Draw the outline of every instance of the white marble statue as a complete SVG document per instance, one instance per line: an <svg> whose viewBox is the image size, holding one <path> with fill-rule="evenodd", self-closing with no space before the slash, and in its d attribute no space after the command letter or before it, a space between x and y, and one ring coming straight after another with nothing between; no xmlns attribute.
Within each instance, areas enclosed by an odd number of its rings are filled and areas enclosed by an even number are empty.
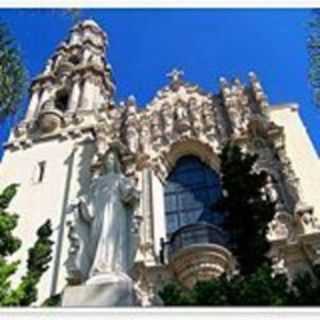
<svg viewBox="0 0 320 320"><path fill-rule="evenodd" d="M92 181L89 192L84 196L80 198L77 206L78 210L78 216L82 217L82 223L88 225L88 234L82 234L78 235L78 239L83 240L85 249L81 251L87 258L89 267L86 273L87 283L98 276L98 279L102 277L115 279L119 275L127 274L131 265L133 253L131 228L134 223L133 212L139 198L139 194L131 180L123 175L120 170L119 160L116 152L111 149L107 153L103 160L103 173ZM73 258L77 258L76 253Z"/></svg>

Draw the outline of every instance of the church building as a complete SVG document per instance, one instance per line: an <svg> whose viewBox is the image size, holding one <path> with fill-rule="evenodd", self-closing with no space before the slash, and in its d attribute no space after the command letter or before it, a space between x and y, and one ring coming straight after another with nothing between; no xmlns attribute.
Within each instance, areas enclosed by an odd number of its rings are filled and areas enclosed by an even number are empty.
<svg viewBox="0 0 320 320"><path fill-rule="evenodd" d="M174 279L189 289L198 280L206 280L234 270L236 263L222 227L224 217L210 209L222 194L218 156L227 141L234 141L250 152L256 152L259 156L256 170L264 171L269 175L268 189L276 204L277 213L269 226L268 239L271 243L274 267L293 276L297 271L310 269L320 258L320 197L319 193L320 171L319 159L301 119L297 103L270 105L263 88L255 73L250 72L244 84L238 79L219 78L220 92L208 92L185 80L183 70L174 70L168 73L167 85L157 91L152 101L145 106L138 106L133 95L124 102L117 103L114 98L115 87L111 66L107 58L108 36L93 19L77 23L48 61L43 71L32 82L28 109L24 120L12 130L0 168L1 189L13 183L21 184L9 210L20 214L17 234L24 244L15 256L25 262L29 247L35 242L37 228L48 219L52 221L54 246L52 263L40 282L38 306L51 295L62 294L62 306L155 306L163 304L157 293L165 283ZM24 274L25 266L19 269L18 277Z"/></svg>

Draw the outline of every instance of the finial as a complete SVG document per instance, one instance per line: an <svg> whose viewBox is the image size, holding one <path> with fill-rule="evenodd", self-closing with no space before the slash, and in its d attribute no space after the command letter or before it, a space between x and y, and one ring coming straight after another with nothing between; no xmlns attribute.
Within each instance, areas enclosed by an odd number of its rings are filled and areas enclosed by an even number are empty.
<svg viewBox="0 0 320 320"><path fill-rule="evenodd" d="M51 58L49 58L47 63L43 72L43 74L49 74L52 70L53 63L53 59Z"/></svg>
<svg viewBox="0 0 320 320"><path fill-rule="evenodd" d="M128 105L136 105L136 99L134 95L131 95L129 96L127 101Z"/></svg>
<svg viewBox="0 0 320 320"><path fill-rule="evenodd" d="M65 41L61 41L58 47L58 50L61 50L67 48L67 42Z"/></svg>
<svg viewBox="0 0 320 320"><path fill-rule="evenodd" d="M248 74L252 87L254 91L263 91L261 84L256 75L254 72L249 72Z"/></svg>
<svg viewBox="0 0 320 320"><path fill-rule="evenodd" d="M173 82L173 83L181 81L181 78L184 74L185 73L181 70L174 68L171 72L167 73L166 77L170 78L171 82Z"/></svg>
<svg viewBox="0 0 320 320"><path fill-rule="evenodd" d="M255 73L251 71L251 72L248 73L248 75L251 81L257 81L257 77Z"/></svg>
<svg viewBox="0 0 320 320"><path fill-rule="evenodd" d="M220 86L223 87L227 86L228 83L227 82L226 78L222 77L220 77L219 80Z"/></svg>
<svg viewBox="0 0 320 320"><path fill-rule="evenodd" d="M101 30L101 28L97 23L97 22L92 19L86 19L81 22L80 23L81 26L84 27L91 27Z"/></svg>
<svg viewBox="0 0 320 320"><path fill-rule="evenodd" d="M241 86L241 82L239 78L234 78L234 81L233 81L236 86Z"/></svg>
<svg viewBox="0 0 320 320"><path fill-rule="evenodd" d="M110 63L108 63L106 64L106 68L108 71L112 71L112 67Z"/></svg>

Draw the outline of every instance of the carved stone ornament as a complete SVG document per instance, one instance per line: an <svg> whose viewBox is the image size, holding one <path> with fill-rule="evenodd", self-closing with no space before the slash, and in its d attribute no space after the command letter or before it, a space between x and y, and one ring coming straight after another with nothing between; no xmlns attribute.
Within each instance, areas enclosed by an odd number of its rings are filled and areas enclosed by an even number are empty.
<svg viewBox="0 0 320 320"><path fill-rule="evenodd" d="M286 262L283 256L282 256L278 254L272 257L272 263L273 275L288 274L288 270L286 266Z"/></svg>
<svg viewBox="0 0 320 320"><path fill-rule="evenodd" d="M87 247L89 246L88 239L91 218L87 214L87 212L83 206L83 199L79 198L76 202L70 205L67 214L67 222L69 243L68 258L65 264L68 273L67 276L67 280L69 284L74 285L83 283L87 278L90 266L88 256Z"/></svg>
<svg viewBox="0 0 320 320"><path fill-rule="evenodd" d="M292 215L289 214L285 212L277 212L273 220L269 223L269 229L267 235L268 240L272 242L275 241L282 240L286 239L287 240L291 239L294 235L293 236L294 221Z"/></svg>
<svg viewBox="0 0 320 320"><path fill-rule="evenodd" d="M300 217L300 222L303 229L304 234L315 233L319 233L320 231L320 226L318 218L314 215L312 211L304 211Z"/></svg>

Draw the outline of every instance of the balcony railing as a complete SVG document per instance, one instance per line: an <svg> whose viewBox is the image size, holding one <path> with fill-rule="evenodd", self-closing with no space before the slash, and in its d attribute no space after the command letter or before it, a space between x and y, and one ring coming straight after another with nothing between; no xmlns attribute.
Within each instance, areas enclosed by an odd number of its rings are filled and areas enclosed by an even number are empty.
<svg viewBox="0 0 320 320"><path fill-rule="evenodd" d="M167 260L174 256L177 252L183 249L196 245L203 245L212 244L219 245L223 247L227 247L227 237L225 232L218 227L214 225L205 223L198 223L194 224L187 225L179 229L171 235L169 242L163 243L163 256L164 260Z"/></svg>

